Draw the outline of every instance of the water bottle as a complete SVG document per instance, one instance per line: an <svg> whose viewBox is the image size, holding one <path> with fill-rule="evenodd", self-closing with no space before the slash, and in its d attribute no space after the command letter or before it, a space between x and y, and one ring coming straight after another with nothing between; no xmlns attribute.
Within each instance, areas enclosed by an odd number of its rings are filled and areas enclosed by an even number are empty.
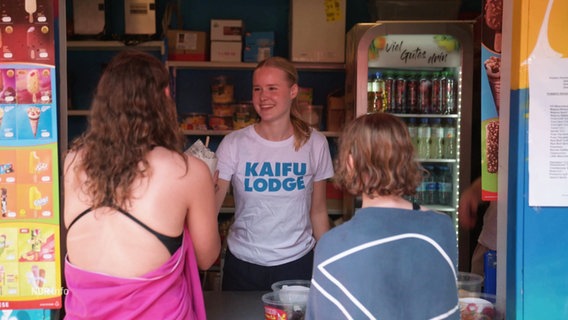
<svg viewBox="0 0 568 320"><path fill-rule="evenodd" d="M456 136L455 119L450 118L446 120L444 127L443 125L444 131L444 136L443 145L444 149L443 154L443 158L448 159L456 159Z"/></svg>
<svg viewBox="0 0 568 320"><path fill-rule="evenodd" d="M423 204L435 204L438 202L437 197L437 176L433 165L427 165L423 167L430 173L424 178L425 185L423 193Z"/></svg>
<svg viewBox="0 0 568 320"><path fill-rule="evenodd" d="M423 159L428 159L430 154L430 147L431 129L428 122L428 118L420 118L420 124L417 130L418 139L417 144L417 154L418 158Z"/></svg>
<svg viewBox="0 0 568 320"><path fill-rule="evenodd" d="M449 166L441 165L437 167L438 175L437 190L438 204L446 206L451 206L452 204L453 180Z"/></svg>
<svg viewBox="0 0 568 320"><path fill-rule="evenodd" d="M408 118L407 128L414 148L415 155L417 156L418 150L418 137L416 119L414 118Z"/></svg>
<svg viewBox="0 0 568 320"><path fill-rule="evenodd" d="M431 133L429 159L443 159L443 147L444 129L441 125L441 118L433 118L431 125Z"/></svg>

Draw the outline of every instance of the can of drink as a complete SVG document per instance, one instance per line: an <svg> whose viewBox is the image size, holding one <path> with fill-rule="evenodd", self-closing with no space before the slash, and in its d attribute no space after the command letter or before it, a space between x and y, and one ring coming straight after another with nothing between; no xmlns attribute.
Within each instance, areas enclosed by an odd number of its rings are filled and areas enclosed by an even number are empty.
<svg viewBox="0 0 568 320"><path fill-rule="evenodd" d="M418 112L418 100L419 82L416 76L413 72L408 75L407 81L407 100L406 113L417 114Z"/></svg>
<svg viewBox="0 0 568 320"><path fill-rule="evenodd" d="M419 94L418 96L419 112L423 114L427 114L431 113L431 101L432 85L431 81L426 72L422 72L419 82Z"/></svg>
<svg viewBox="0 0 568 320"><path fill-rule="evenodd" d="M442 91L442 85L440 75L437 71L432 75L431 82L431 113L436 114L442 114L442 106L443 106L442 102L443 98Z"/></svg>
<svg viewBox="0 0 568 320"><path fill-rule="evenodd" d="M407 93L406 76L404 72L399 72L396 78L395 83L395 113L404 113L406 106L406 99Z"/></svg>

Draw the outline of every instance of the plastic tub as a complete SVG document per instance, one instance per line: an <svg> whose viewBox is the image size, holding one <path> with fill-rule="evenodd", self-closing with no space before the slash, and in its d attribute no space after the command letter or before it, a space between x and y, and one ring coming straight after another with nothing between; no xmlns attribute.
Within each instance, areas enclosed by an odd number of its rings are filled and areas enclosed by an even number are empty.
<svg viewBox="0 0 568 320"><path fill-rule="evenodd" d="M276 291L284 289L290 289L295 290L293 289L309 291L310 286L312 281L308 280L282 280L284 281L280 281L273 283L270 288L274 291Z"/></svg>
<svg viewBox="0 0 568 320"><path fill-rule="evenodd" d="M304 290L278 290L267 293L262 296L262 300L264 305L265 320L282 319L297 320L304 319L308 297L308 291Z"/></svg>
<svg viewBox="0 0 568 320"><path fill-rule="evenodd" d="M504 318L496 308L496 296L489 294L473 292L462 292L459 298L460 315L462 319L485 320L499 320Z"/></svg>
<svg viewBox="0 0 568 320"><path fill-rule="evenodd" d="M477 274L464 272L458 272L457 281L457 286L460 292L463 291L472 292L476 292L480 293L483 285L484 277Z"/></svg>

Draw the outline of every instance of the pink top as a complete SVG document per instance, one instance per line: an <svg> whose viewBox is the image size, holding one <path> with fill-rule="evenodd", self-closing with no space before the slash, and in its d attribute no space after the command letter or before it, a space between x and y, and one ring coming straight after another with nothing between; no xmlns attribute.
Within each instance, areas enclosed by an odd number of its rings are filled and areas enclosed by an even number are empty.
<svg viewBox="0 0 568 320"><path fill-rule="evenodd" d="M65 262L65 275L68 289L68 293L65 298L66 320L83 319L186 319L206 320L206 316L202 290L194 251L189 231L185 228L183 244L167 262L158 269L138 278L122 278L83 270L71 264L66 257Z"/></svg>

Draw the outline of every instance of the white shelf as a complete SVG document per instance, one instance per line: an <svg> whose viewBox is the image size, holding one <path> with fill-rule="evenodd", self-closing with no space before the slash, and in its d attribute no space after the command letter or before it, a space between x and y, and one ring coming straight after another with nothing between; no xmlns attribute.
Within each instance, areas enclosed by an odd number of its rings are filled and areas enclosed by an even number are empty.
<svg viewBox="0 0 568 320"><path fill-rule="evenodd" d="M90 114L90 110L75 110L69 109L71 110L67 110L67 115L70 116L89 116Z"/></svg>
<svg viewBox="0 0 568 320"><path fill-rule="evenodd" d="M168 68L186 69L204 69L213 70L217 69L240 70L252 70L257 66L257 62L223 62L201 61L175 61L169 60L165 62ZM310 70L317 71L341 71L345 69L345 65L340 63L296 63L293 63L298 70L308 71Z"/></svg>
<svg viewBox="0 0 568 320"><path fill-rule="evenodd" d="M163 41L149 41L141 42L137 44L133 45L128 45L123 42L119 41L108 41L86 40L77 40L75 41L67 41L67 49L70 50L120 50L132 47L141 50L151 51L155 51L159 50L162 55L165 54L165 47Z"/></svg>

